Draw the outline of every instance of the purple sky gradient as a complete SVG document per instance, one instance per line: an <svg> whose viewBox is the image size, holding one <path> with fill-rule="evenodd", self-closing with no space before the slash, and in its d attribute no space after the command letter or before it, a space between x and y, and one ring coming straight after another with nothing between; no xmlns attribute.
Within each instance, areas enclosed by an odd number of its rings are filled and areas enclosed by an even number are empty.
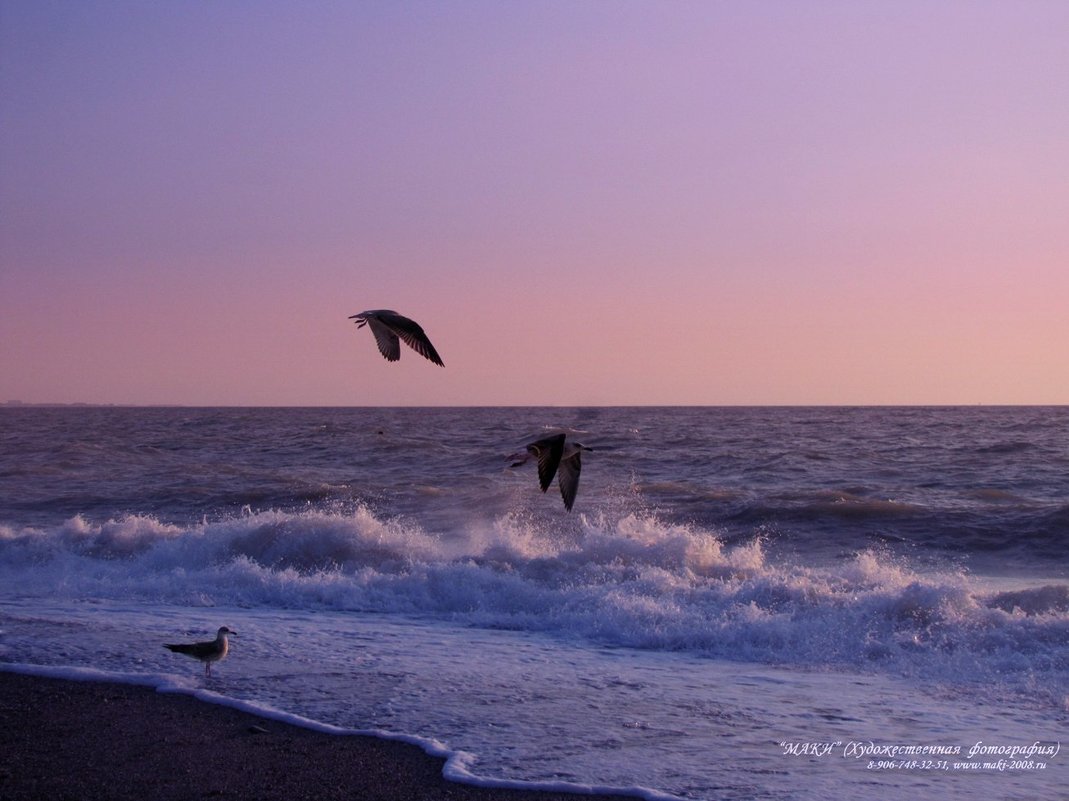
<svg viewBox="0 0 1069 801"><path fill-rule="evenodd" d="M519 404L806 404L1069 403L1069 2L1020 2L142 2L0 1L0 401L270 405ZM447 363L441 370L407 349L389 365L347 315L373 308L393 308L421 322Z"/></svg>

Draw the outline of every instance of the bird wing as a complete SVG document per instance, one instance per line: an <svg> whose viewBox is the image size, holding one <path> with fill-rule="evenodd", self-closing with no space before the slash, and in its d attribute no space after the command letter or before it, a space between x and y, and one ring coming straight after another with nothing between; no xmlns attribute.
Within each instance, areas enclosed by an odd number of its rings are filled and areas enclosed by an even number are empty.
<svg viewBox="0 0 1069 801"><path fill-rule="evenodd" d="M539 479L542 491L546 492L560 464L564 448L565 434L558 434L532 443L527 446L527 450L537 458Z"/></svg>
<svg viewBox="0 0 1069 801"><path fill-rule="evenodd" d="M566 509L571 512L576 497L581 469L581 450L576 450L574 454L560 461L558 473L558 481L563 501Z"/></svg>
<svg viewBox="0 0 1069 801"><path fill-rule="evenodd" d="M364 318L375 337L378 348L383 356L390 362L398 361L400 357L400 350L399 339L392 326L382 320L377 316L368 316Z"/></svg>
<svg viewBox="0 0 1069 801"><path fill-rule="evenodd" d="M399 343L401 339L416 352L438 365L444 367L444 363L420 325L414 321L392 310L382 309L365 311L349 317L357 322L358 327L369 326L374 335L381 354L390 362L398 361L400 357Z"/></svg>
<svg viewBox="0 0 1069 801"><path fill-rule="evenodd" d="M443 362L433 345L420 325L411 319L395 313L380 314L380 319L394 335L394 343L399 336L413 350L437 365L444 366Z"/></svg>
<svg viewBox="0 0 1069 801"><path fill-rule="evenodd" d="M167 644L163 646L174 652L189 655L199 659L207 657L219 651L220 647L215 641L184 644Z"/></svg>

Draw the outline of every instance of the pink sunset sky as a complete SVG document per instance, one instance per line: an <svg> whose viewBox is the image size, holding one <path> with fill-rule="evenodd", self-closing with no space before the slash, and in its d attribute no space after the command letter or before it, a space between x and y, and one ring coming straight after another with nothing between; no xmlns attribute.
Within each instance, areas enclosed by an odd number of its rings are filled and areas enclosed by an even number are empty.
<svg viewBox="0 0 1069 801"><path fill-rule="evenodd" d="M1069 2L1010 1L676 2L69 2L0 0L0 401L210 405L871 404L1069 404ZM400 363L388 364L349 314L389 307L420 321L447 364L443 370L404 348Z"/></svg>

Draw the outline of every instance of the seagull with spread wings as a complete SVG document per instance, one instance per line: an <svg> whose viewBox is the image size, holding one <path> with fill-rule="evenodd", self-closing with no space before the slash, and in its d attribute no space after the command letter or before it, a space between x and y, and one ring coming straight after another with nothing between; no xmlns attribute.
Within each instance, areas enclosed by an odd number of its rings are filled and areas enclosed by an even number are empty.
<svg viewBox="0 0 1069 801"><path fill-rule="evenodd" d="M576 442L567 441L566 433L558 433L528 444L525 453L516 454L511 457L511 467L518 467L532 458L536 459L541 490L545 493L556 474L563 502L566 509L571 511L575 501L581 469L581 452L595 450Z"/></svg>
<svg viewBox="0 0 1069 801"><path fill-rule="evenodd" d="M421 326L414 321L392 310L367 310L349 317L361 328L367 325L373 334L379 350L387 361L396 362L400 357L400 341L402 340L415 351L437 365L444 367L444 363Z"/></svg>

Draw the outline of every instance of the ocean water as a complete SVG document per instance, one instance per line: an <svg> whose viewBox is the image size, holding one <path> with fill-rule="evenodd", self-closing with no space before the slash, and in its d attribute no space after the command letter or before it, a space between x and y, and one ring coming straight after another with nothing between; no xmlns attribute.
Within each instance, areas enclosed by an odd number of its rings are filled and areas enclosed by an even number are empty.
<svg viewBox="0 0 1069 801"><path fill-rule="evenodd" d="M1064 799L1069 778L1069 558L1069 408L752 408L254 409L3 407L0 411L0 669L138 682L317 726L409 739L449 758L448 776L488 785L625 789L643 797L698 799ZM532 465L509 470L508 454L557 427L588 446L574 512L566 513L554 486L542 495ZM199 664L162 649L162 642L210 638L221 624L238 631L230 656L205 679Z"/></svg>

